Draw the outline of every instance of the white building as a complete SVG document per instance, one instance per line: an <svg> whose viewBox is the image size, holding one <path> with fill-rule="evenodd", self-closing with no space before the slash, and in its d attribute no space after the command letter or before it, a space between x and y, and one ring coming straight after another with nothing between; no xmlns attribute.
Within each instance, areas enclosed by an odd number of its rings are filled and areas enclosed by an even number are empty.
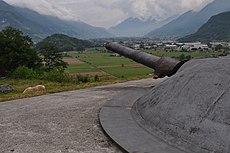
<svg viewBox="0 0 230 153"><path fill-rule="evenodd" d="M165 49L167 49L174 50L178 48L178 46L176 45L172 45L167 44L165 45Z"/></svg>
<svg viewBox="0 0 230 153"><path fill-rule="evenodd" d="M209 50L209 48L207 44L203 44L200 42L196 42L192 43L184 43L184 46L183 44L182 49L190 51L197 51L198 50L205 51Z"/></svg>

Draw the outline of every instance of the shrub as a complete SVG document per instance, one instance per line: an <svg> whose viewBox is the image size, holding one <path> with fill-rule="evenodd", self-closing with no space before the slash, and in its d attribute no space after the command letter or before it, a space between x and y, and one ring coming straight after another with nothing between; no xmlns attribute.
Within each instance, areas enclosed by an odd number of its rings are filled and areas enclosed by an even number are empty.
<svg viewBox="0 0 230 153"><path fill-rule="evenodd" d="M52 70L48 72L44 72L43 79L44 80L55 82L63 83L67 83L72 81L72 77L69 75L70 74L65 72L58 70L60 69L56 69Z"/></svg>
<svg viewBox="0 0 230 153"><path fill-rule="evenodd" d="M76 76L76 82L77 84L81 83L85 83L90 82L90 79L88 75L84 76L83 76L79 74Z"/></svg>
<svg viewBox="0 0 230 153"><path fill-rule="evenodd" d="M18 79L38 79L40 78L40 74L36 71L25 66L20 66L16 68L10 76L13 78Z"/></svg>
<svg viewBox="0 0 230 153"><path fill-rule="evenodd" d="M86 76L84 76L83 79L83 83L91 82L90 81L90 79L88 75Z"/></svg>
<svg viewBox="0 0 230 153"><path fill-rule="evenodd" d="M47 72L43 71L37 71L29 68L25 66L20 66L17 68L11 73L10 77L16 79L37 79L49 81L62 83L66 83L73 82L73 78L71 77L69 73L63 72L63 71L59 69L55 69ZM84 80L81 82L87 82L87 79L89 78L85 78L81 79Z"/></svg>
<svg viewBox="0 0 230 153"><path fill-rule="evenodd" d="M186 55L182 54L179 56L178 55L178 59L181 61L186 60L190 60L192 58L191 55L184 56Z"/></svg>
<svg viewBox="0 0 230 153"><path fill-rule="evenodd" d="M94 81L97 82L99 81L99 76L97 75L94 76Z"/></svg>
<svg viewBox="0 0 230 153"><path fill-rule="evenodd" d="M185 59L185 55L183 54L182 54L177 58L181 61L183 61Z"/></svg>

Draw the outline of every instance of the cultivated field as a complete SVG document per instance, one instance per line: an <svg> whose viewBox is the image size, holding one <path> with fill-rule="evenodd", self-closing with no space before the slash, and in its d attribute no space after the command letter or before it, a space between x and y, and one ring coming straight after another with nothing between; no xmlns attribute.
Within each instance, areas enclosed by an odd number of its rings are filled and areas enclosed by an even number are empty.
<svg viewBox="0 0 230 153"><path fill-rule="evenodd" d="M144 78L149 77L149 73L153 72L153 70L135 62L129 59L124 57L118 56L112 53L105 53L94 51L88 51L84 52L70 52L67 54L71 57L65 58L65 62L66 60L69 64L67 71L72 74L77 74L93 76L98 75L101 79L101 77L105 79L125 79L140 78ZM72 59L77 59L78 62L74 63L71 61L75 61Z"/></svg>
<svg viewBox="0 0 230 153"><path fill-rule="evenodd" d="M93 76L97 75L102 78L105 79L122 79L143 78L150 77L149 73L150 75L154 70L133 61L127 58L119 56L113 53L109 52L100 52L97 50L90 49L89 51L81 52L68 52L69 57L64 59L70 64L67 70L67 72L68 72L72 74L77 74ZM205 52L201 51L191 52L166 51L162 50L146 50L145 52L159 56L166 56L176 58L185 57L189 56L192 58L199 58L216 57L222 53L220 52Z"/></svg>
<svg viewBox="0 0 230 153"><path fill-rule="evenodd" d="M222 52L214 51L216 52L210 51L199 51L187 52L173 51L157 50L146 50L146 52L154 55L160 56L175 57L173 58L178 57L183 54L185 56L191 56L193 58L204 58L213 57L217 57L222 54L224 53Z"/></svg>

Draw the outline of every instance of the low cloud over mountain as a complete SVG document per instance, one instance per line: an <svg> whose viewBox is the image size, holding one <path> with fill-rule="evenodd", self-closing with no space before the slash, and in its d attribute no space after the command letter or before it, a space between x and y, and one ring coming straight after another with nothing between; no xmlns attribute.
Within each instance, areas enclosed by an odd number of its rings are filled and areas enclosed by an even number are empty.
<svg viewBox="0 0 230 153"><path fill-rule="evenodd" d="M97 26L110 27L116 25L122 21L130 17L146 19L150 17L157 19L165 19L173 15L182 13L188 10L195 9L205 6L205 5L213 0L160 0L162 1L156 0L96 0L64 0L66 1L60 0L41 0L37 1L31 0L4 0L11 4L32 9L41 13L44 14L57 16L61 18L68 19L81 20L92 25Z"/></svg>

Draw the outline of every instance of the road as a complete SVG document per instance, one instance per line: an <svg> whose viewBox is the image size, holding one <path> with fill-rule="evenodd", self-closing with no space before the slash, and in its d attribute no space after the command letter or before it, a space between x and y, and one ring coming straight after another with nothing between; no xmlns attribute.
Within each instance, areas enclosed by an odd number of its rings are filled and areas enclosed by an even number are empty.
<svg viewBox="0 0 230 153"><path fill-rule="evenodd" d="M6 102L0 104L0 152L3 153L117 153L122 152L103 132L99 124L98 115L101 108L105 103L113 97L133 87L146 87L153 86L153 79L143 79L145 80L134 81L99 87L79 90L53 94L24 99L17 100Z"/></svg>

